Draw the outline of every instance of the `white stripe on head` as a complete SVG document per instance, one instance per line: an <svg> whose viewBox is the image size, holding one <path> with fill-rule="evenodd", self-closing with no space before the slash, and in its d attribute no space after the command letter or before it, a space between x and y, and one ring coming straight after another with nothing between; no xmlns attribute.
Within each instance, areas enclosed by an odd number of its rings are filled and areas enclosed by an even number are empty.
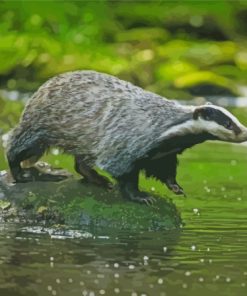
<svg viewBox="0 0 247 296"><path fill-rule="evenodd" d="M159 139L162 140L176 136L180 136L192 134L198 134L203 132L204 130L205 132L206 127L204 123L204 120L197 120L191 119L179 124L174 126L170 128L166 131L162 133Z"/></svg>

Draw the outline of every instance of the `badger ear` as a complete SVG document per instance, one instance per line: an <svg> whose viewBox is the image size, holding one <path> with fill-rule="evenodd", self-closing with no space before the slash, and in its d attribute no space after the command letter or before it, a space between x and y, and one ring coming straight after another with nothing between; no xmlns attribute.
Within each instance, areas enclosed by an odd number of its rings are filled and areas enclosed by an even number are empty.
<svg viewBox="0 0 247 296"><path fill-rule="evenodd" d="M212 119L214 116L214 110L211 108L207 106L198 106L200 107L196 107L193 113L193 119L197 120L200 117L205 120L212 120Z"/></svg>
<svg viewBox="0 0 247 296"><path fill-rule="evenodd" d="M195 109L193 113L193 119L196 120L200 117L202 117L204 108L202 107L199 107L195 108Z"/></svg>

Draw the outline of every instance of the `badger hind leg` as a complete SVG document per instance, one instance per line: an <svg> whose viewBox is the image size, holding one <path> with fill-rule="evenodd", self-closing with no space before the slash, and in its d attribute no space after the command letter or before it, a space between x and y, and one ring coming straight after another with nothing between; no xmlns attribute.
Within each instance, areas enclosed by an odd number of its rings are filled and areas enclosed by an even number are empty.
<svg viewBox="0 0 247 296"><path fill-rule="evenodd" d="M113 185L111 184L107 178L99 174L92 168L86 164L83 158L84 157L80 155L76 155L75 158L75 168L76 172L83 176L85 182L91 183L99 186L104 187L108 189L112 189Z"/></svg>
<svg viewBox="0 0 247 296"><path fill-rule="evenodd" d="M7 157L9 165L10 170L13 178L15 182L20 183L30 182L35 181L54 181L52 182L60 181L67 178L67 176L63 175L54 174L43 171L37 167L32 166L44 153L47 148L47 146L43 140L43 138L37 133L34 134L28 130L17 133L14 131L11 137L7 146ZM29 168L23 168L28 164Z"/></svg>
<svg viewBox="0 0 247 296"><path fill-rule="evenodd" d="M140 169L133 169L132 171L123 175L119 177L118 176L119 187L123 197L129 200L140 203L144 203L148 205L152 205L155 201L155 199L151 196L144 192L140 192L138 188L139 170Z"/></svg>
<svg viewBox="0 0 247 296"><path fill-rule="evenodd" d="M27 182L34 181L35 179L35 173L30 169L26 169L22 168L21 163L24 162L24 163L29 161L27 160L32 158L36 161L43 155L44 151L42 147L32 142L30 142L27 144L22 142L21 144L19 143L12 143L9 148L7 153L7 157L10 169L13 179L17 182Z"/></svg>

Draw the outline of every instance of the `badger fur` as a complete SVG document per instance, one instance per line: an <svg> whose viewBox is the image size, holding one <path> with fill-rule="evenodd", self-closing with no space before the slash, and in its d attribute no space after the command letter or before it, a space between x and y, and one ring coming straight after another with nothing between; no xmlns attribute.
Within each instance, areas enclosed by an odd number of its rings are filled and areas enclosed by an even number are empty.
<svg viewBox="0 0 247 296"><path fill-rule="evenodd" d="M176 194L183 194L183 190L176 181L177 154L194 145L209 140L219 140L233 142L247 141L247 130L233 115L223 108L212 105L194 106L183 106L173 101L168 100L158 95L144 90L130 83L109 75L92 71L77 71L59 75L49 80L41 86L28 102L26 106L18 126L11 132L7 147L7 156L12 174L16 182L26 182L32 179L25 177L24 170L21 166L21 162L32 158L35 163L49 147L58 147L75 156L75 168L86 180L102 185L107 185L107 180L93 169L97 167L109 173L118 180L123 196L135 201L148 203L153 199L138 190L138 175L141 168L146 171L147 176L153 176L161 180Z"/></svg>

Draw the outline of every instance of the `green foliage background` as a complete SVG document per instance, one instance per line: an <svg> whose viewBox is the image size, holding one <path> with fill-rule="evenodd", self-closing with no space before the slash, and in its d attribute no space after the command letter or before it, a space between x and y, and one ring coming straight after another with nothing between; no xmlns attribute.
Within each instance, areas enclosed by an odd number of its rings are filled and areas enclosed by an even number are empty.
<svg viewBox="0 0 247 296"><path fill-rule="evenodd" d="M0 88L4 88L26 91L33 91L46 79L58 73L79 69L93 69L113 74L168 97L179 99L188 99L193 95L218 94L242 94L240 86L247 83L247 52L246 47L247 11L247 1L230 1L225 0L211 1L103 1L0 1Z"/></svg>

